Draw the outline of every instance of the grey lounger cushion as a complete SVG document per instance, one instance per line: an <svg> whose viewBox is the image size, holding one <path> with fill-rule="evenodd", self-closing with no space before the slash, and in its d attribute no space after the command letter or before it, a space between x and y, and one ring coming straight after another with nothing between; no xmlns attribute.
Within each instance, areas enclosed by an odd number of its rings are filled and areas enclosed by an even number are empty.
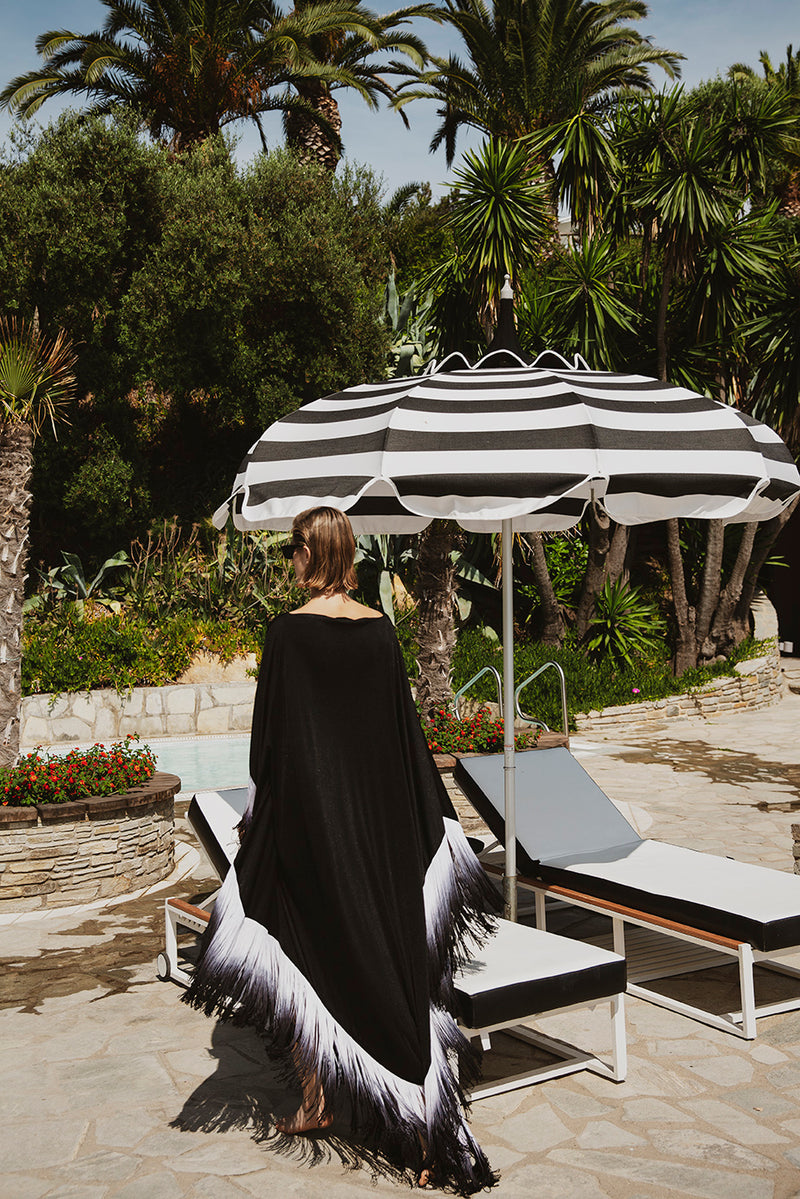
<svg viewBox="0 0 800 1199"><path fill-rule="evenodd" d="M236 828L246 810L248 793L247 788L234 788L219 791L197 793L190 802L187 817L203 848L222 881L225 877L239 847L239 840Z"/></svg>
<svg viewBox="0 0 800 1199"><path fill-rule="evenodd" d="M800 876L641 838L566 748L518 752L516 793L518 862L521 874L739 941L745 941L764 952L800 945ZM454 776L499 841L504 841L503 755L459 760Z"/></svg>

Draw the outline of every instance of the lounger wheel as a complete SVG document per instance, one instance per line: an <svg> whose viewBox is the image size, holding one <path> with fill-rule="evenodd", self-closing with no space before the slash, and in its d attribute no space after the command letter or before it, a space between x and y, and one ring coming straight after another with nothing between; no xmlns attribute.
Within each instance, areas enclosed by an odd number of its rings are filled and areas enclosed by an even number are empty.
<svg viewBox="0 0 800 1199"><path fill-rule="evenodd" d="M156 971L158 979L164 981L169 981L171 974L170 963L165 953L161 952L157 955L156 964Z"/></svg>

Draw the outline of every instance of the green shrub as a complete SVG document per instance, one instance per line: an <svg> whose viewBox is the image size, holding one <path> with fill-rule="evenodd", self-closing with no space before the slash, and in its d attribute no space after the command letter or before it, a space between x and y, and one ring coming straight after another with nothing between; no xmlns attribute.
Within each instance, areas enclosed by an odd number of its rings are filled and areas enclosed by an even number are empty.
<svg viewBox="0 0 800 1199"><path fill-rule="evenodd" d="M604 587L596 598L594 618L587 637L587 648L596 662L608 658L634 668L636 658L653 652L667 630L656 605L645 597L639 587L632 587L621 579L611 582L607 578Z"/></svg>
<svg viewBox="0 0 800 1199"><path fill-rule="evenodd" d="M52 693L109 688L124 692L135 686L160 686L172 683L187 669L198 650L204 649L228 662L235 656L259 651L264 634L228 622L198 618L189 613L169 616L159 621L119 614L103 615L93 619L82 619L73 604L65 604L46 616L28 616L24 627L22 675L23 694Z"/></svg>

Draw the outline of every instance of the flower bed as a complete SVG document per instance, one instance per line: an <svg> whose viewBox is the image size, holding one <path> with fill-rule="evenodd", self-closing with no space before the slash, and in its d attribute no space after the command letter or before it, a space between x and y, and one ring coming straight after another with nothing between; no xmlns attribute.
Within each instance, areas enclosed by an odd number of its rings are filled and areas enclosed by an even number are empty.
<svg viewBox="0 0 800 1199"><path fill-rule="evenodd" d="M444 709L435 712L431 719L421 719L430 750L435 754L456 754L494 752L502 751L504 742L504 721L493 716L488 707L482 707L466 718L459 720L455 715ZM516 749L534 748L541 734L539 729L517 733L515 739Z"/></svg>
<svg viewBox="0 0 800 1199"><path fill-rule="evenodd" d="M174 775L156 772L144 783L121 792L54 803L3 804L0 808L0 911L17 912L69 905L124 894L158 883L172 871L174 864L174 795L180 788L180 779Z"/></svg>
<svg viewBox="0 0 800 1199"><path fill-rule="evenodd" d="M65 755L42 754L40 747L22 757L14 768L0 770L0 805L5 806L34 806L38 804L62 804L77 801L88 796L101 797L128 790L144 783L152 776L155 768L155 757L149 747L137 745L138 736L130 733L125 739L107 748L98 743L87 750L74 749Z"/></svg>

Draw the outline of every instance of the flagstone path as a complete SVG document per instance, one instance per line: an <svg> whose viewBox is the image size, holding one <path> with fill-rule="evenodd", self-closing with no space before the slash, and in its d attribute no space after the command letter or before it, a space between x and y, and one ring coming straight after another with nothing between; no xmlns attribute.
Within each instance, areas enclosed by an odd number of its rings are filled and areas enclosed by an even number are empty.
<svg viewBox="0 0 800 1199"><path fill-rule="evenodd" d="M168 893L192 899L214 888L210 869L190 850L191 834L181 821L183 876L157 892L104 906L0 919L0 1192L3 1199L238 1199L272 1196L328 1199L398 1193L397 1184L344 1166L320 1141L318 1160L288 1155L252 1133L260 1112L289 1110L294 1099L275 1083L258 1039L248 1031L219 1025L179 1003L180 988L155 980L154 961L162 942L161 900ZM765 1018L755 1042L746 1042L641 1001L627 999L630 1074L620 1085L585 1072L482 1101L473 1108L473 1127L501 1176L496 1199L788 1199L800 1195L800 1012ZM630 808L647 835L792 871L791 823L800 821L800 730L800 670L791 662L793 687L774 708L710 721L671 722L668 730L576 741L573 748L600 786ZM543 1019L544 1031L598 1052L608 1047L605 1011ZM683 979L689 995L699 987L707 1000L728 1000L728 968ZM520 1054L516 1044L499 1038L498 1053Z"/></svg>

